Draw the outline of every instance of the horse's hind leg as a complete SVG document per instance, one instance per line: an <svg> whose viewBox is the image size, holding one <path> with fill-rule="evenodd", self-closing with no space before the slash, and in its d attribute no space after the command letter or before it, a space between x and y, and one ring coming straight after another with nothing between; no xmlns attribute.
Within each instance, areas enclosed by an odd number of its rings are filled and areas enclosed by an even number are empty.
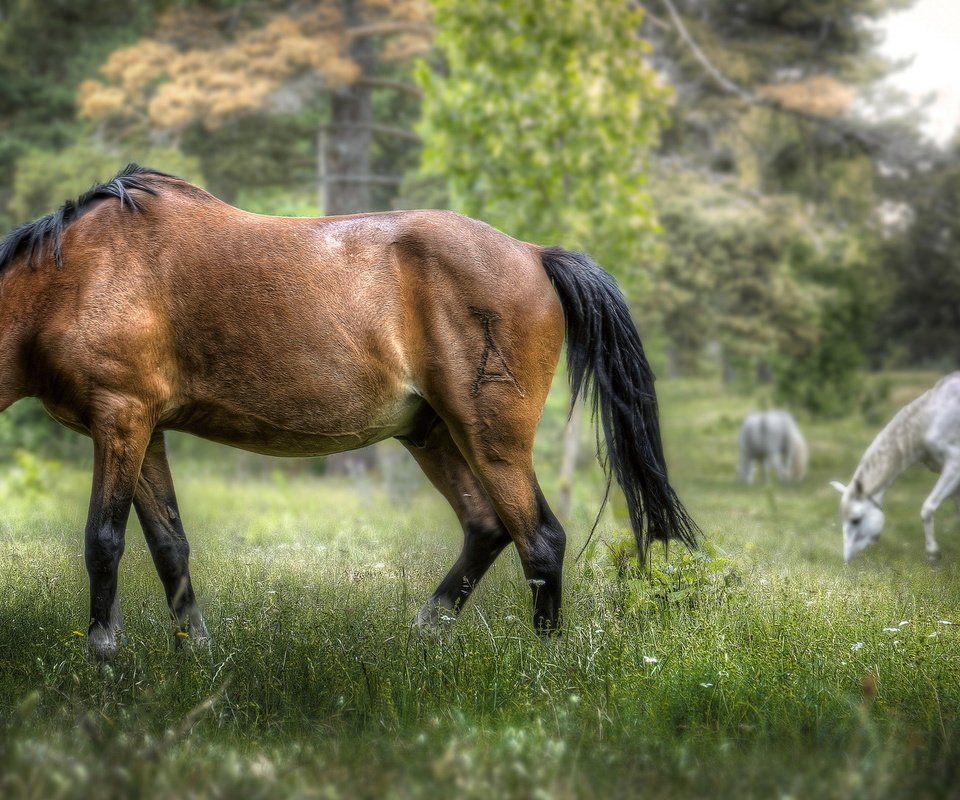
<svg viewBox="0 0 960 800"><path fill-rule="evenodd" d="M770 463L779 483L785 483L789 481L788 459L781 449L777 448L769 457Z"/></svg>
<svg viewBox="0 0 960 800"><path fill-rule="evenodd" d="M117 650L117 637L122 628L117 589L117 574L119 562L124 550L125 529L144 454L151 435L151 426L142 410L115 407L108 418L97 420L91 427L95 455L93 487L85 533L85 560L90 582L90 624L88 632L88 646L93 654L100 658L109 658Z"/></svg>
<svg viewBox="0 0 960 800"><path fill-rule="evenodd" d="M511 541L510 535L498 516L485 490L473 473L451 437L445 424L441 422L431 432L422 446L403 442L429 479L452 506L463 528L464 541L460 555L429 600L419 612L416 621L418 625L427 626L435 624L444 612L459 613L477 584L500 553Z"/></svg>
<svg viewBox="0 0 960 800"><path fill-rule="evenodd" d="M148 547L165 590L167 602L180 634L184 634L194 641L204 642L208 639L207 631L196 602L188 567L190 549L181 520L162 432L156 432L147 449L133 501ZM178 645L183 637L177 637Z"/></svg>
<svg viewBox="0 0 960 800"><path fill-rule="evenodd" d="M525 413L511 415L510 404L504 403L482 415L483 423L479 425L456 425L455 440L485 490L498 516L508 531L518 550L525 576L533 594L534 610L534 625L540 635L548 635L559 630L560 619L562 570L566 539L564 530L547 504L537 481L532 462L532 447L537 415Z"/></svg>

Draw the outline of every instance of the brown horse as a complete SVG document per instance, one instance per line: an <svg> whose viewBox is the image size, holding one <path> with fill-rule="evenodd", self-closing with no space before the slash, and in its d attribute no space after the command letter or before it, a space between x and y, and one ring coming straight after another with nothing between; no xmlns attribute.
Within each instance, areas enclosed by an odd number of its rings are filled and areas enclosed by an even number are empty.
<svg viewBox="0 0 960 800"><path fill-rule="evenodd" d="M399 439L452 506L464 529L463 551L417 619L428 624L444 609L457 611L502 549L513 541L534 594L534 624L542 634L558 630L565 534L541 493L531 462L534 435L566 333L571 389L589 394L606 438L607 468L624 488L640 553L652 539L678 538L693 546L697 531L666 479L652 376L625 301L610 276L584 255L517 241L479 222L444 211L394 212L314 219L261 216L244 212L173 176L132 165L49 216L14 229L0 244L0 411L24 396L37 396L54 419L93 438L96 465L84 543L91 597L88 642L92 653L104 658L115 652L121 623L117 593L117 572L130 505L136 509L176 624L195 638L207 637L188 574L188 546L165 453L164 430L173 429L269 455L315 456L356 448L391 437Z"/></svg>

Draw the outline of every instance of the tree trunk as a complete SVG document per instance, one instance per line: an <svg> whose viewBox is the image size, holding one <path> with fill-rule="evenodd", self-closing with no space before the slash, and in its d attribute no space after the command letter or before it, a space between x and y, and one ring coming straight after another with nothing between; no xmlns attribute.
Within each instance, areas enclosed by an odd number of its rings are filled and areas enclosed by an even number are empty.
<svg viewBox="0 0 960 800"><path fill-rule="evenodd" d="M371 88L358 82L332 92L331 98L331 122L318 138L321 179L323 214L338 215L371 211L370 172L371 129L373 114ZM355 476L364 475L377 466L376 450L369 448L330 455L326 460L327 474ZM360 66L364 77L372 76L374 64L373 41L368 37L358 37L351 40L349 54ZM340 0L346 31L362 24L359 6L361 0Z"/></svg>
<svg viewBox="0 0 960 800"><path fill-rule="evenodd" d="M582 402L578 401L573 406L571 414L564 431L563 453L560 471L560 489L556 507L557 516L564 522L568 521L572 510L572 492L578 458L582 426L583 410Z"/></svg>
<svg viewBox="0 0 960 800"><path fill-rule="evenodd" d="M677 378L681 376L682 372L680 364L681 358L678 351L680 349L673 343L669 343L666 348L667 370L667 376L670 378Z"/></svg>
<svg viewBox="0 0 960 800"><path fill-rule="evenodd" d="M328 215L348 214L371 211L370 182L371 126L373 122L372 89L360 80L331 93L331 120L324 138L326 150L322 155L324 178L324 213ZM350 42L348 54L360 67L362 77L372 77L374 70L373 40L369 37L355 37ZM360 0L341 0L341 7L346 31L359 27L363 21L360 12Z"/></svg>

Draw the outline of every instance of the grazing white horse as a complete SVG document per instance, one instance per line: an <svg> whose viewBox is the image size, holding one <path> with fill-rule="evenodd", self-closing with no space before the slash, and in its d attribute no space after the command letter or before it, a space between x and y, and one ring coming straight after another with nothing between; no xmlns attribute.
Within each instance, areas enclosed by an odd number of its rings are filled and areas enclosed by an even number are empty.
<svg viewBox="0 0 960 800"><path fill-rule="evenodd" d="M781 482L793 482L802 480L806 472L808 455L807 445L793 416L785 410L775 409L748 414L742 426L739 435L739 451L740 455L738 472L740 479L747 483L753 483L758 464L763 464L764 480L769 480L771 468Z"/></svg>
<svg viewBox="0 0 960 800"><path fill-rule="evenodd" d="M922 505L921 514L925 537L927 557L932 561L939 559L940 551L934 537L934 512L946 498L953 496L959 514L960 507L960 371L941 378L934 387L900 410L867 448L848 486L833 480L830 484L841 492L840 513L843 529L845 562L879 538L885 519L881 506L883 493L901 473L914 463L921 462L940 474L935 486Z"/></svg>

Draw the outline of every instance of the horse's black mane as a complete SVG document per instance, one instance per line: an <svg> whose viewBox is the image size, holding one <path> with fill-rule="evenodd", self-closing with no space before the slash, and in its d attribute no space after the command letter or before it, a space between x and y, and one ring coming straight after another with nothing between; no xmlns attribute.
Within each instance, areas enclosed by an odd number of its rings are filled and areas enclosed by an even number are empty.
<svg viewBox="0 0 960 800"><path fill-rule="evenodd" d="M57 267L62 268L61 240L64 228L98 200L113 197L120 199L120 205L138 213L144 207L131 190L137 190L156 196L158 189L150 180L156 177L174 177L169 175L131 162L110 181L93 186L75 201L67 200L56 212L18 227L4 237L0 243L0 271L9 265L17 255L25 251L29 265L34 265L35 257L42 253L44 246L49 246Z"/></svg>

